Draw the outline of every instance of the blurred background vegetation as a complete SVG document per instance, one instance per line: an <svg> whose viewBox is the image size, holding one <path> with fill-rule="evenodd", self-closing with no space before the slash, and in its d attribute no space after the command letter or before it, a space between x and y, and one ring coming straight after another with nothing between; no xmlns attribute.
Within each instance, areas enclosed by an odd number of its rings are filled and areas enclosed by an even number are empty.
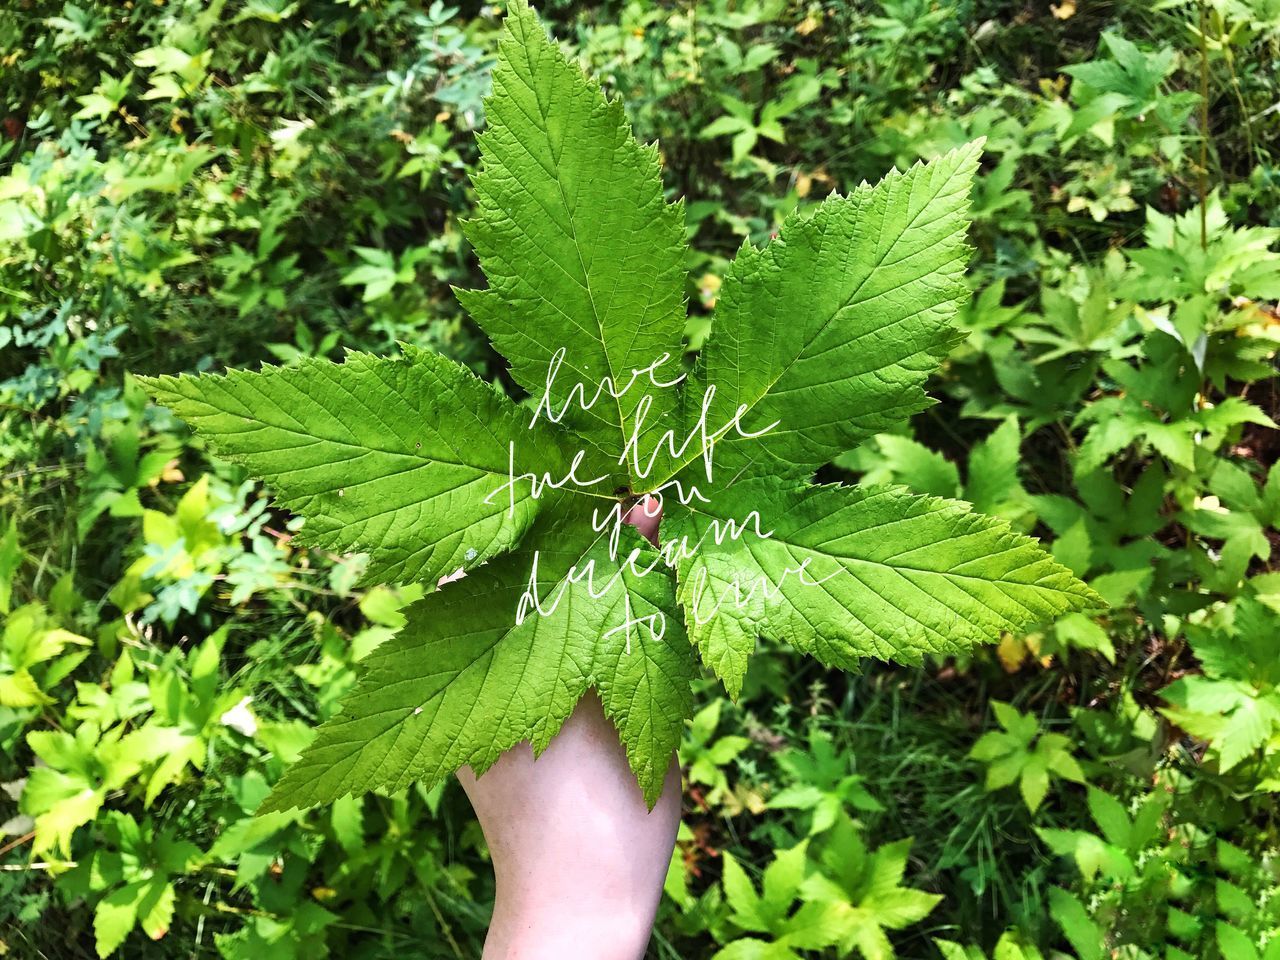
<svg viewBox="0 0 1280 960"><path fill-rule="evenodd" d="M648 0L583 4L547 0L543 17L627 105L639 137L660 140L670 197L687 197L692 351L707 334L724 265L743 242L765 243L788 213L979 136L988 138L975 209L968 332L932 386L939 405L831 465L828 479L889 481L970 501L1036 535L1113 605L1104 617L1075 616L964 659L843 676L772 645L756 658L739 704L708 682L684 746L685 816L650 954L651 958L940 957L946 960L1277 960L1280 956L1280 534L1276 358L1280 337L1280 0L856 0ZM501 8L391 0L9 0L0 22L0 954L8 957L477 958L493 893L482 837L456 784L252 819L257 803L423 588L353 590L361 560L295 549L292 522L234 468L214 461L167 412L148 406L129 374L217 369L414 343L445 352L502 383L504 370L448 289L483 283L461 232ZM802 903L838 904L821 930L806 926Z"/></svg>

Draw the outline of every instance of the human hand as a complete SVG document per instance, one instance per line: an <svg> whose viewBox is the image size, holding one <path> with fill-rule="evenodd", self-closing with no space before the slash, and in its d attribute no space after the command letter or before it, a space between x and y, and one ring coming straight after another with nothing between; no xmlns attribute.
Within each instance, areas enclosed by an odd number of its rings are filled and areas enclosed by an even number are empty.
<svg viewBox="0 0 1280 960"><path fill-rule="evenodd" d="M506 753L479 779L467 766L457 774L474 807L490 849L498 893L482 960L638 960L646 949L679 822L681 789L679 764L673 754L662 793L652 812L647 807L615 730L594 691L589 691L537 760L527 740ZM657 545L662 505L648 498L632 507L624 519Z"/></svg>

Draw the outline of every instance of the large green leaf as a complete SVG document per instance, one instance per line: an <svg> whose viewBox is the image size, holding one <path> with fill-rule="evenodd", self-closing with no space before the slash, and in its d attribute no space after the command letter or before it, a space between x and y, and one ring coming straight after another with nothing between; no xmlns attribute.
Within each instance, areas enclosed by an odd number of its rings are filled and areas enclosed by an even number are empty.
<svg viewBox="0 0 1280 960"><path fill-rule="evenodd" d="M280 504L308 518L301 542L326 549L370 554L366 578L377 582L434 580L463 566L470 568L517 544L539 508L528 486L506 489L511 460L510 443L519 444L523 468L565 472L555 437L528 429L528 415L462 367L436 354L409 348L401 358L382 358L352 352L341 365L311 358L293 367L266 367L259 373L232 371L225 375L140 378L157 400L168 405L210 442L219 456L241 463L271 486Z"/></svg>
<svg viewBox="0 0 1280 960"><path fill-rule="evenodd" d="M671 533L699 546L679 566L679 596L687 615L689 632L703 659L736 695L758 635L784 640L833 666L855 669L863 656L912 663L927 653L956 653L1029 622L1044 621L1093 599L1090 591L1026 537L1013 533L1003 522L972 512L961 502L910 495L898 489L854 488L833 485L794 487L781 480L767 477L741 481L725 494L674 514Z"/></svg>
<svg viewBox="0 0 1280 960"><path fill-rule="evenodd" d="M805 485L816 467L927 405L924 382L955 338L949 323L964 292L966 209L980 146L976 143L787 220L775 242L743 250L726 281L710 341L691 378L681 383L684 251L681 209L664 201L655 149L634 142L622 112L549 41L524 2L512 5L488 103L475 217L467 227L490 286L459 294L533 397L523 410L448 361L417 349L391 360L351 354L343 365L314 361L283 369L143 381L220 452L271 484L282 504L305 517L305 540L335 550L365 550L373 581L422 580L432 586L399 634L364 661L361 681L274 790L263 810L318 803L354 792L436 782L466 763L481 771L522 739L543 750L588 688L598 690L648 801L656 799L690 707L695 649L736 693L758 634L782 639L830 664L853 668L864 655L917 663L926 652L951 653L1095 601L1091 593L1027 539L959 504L887 491ZM622 516L642 492L666 497L660 553L623 525ZM770 587L704 618L697 599L715 601L763 576ZM470 576L435 589L435 580L461 566ZM521 608L534 584L544 601L542 610Z"/></svg>
<svg viewBox="0 0 1280 960"><path fill-rule="evenodd" d="M334 800L345 793L381 787L396 789L418 779L432 784L467 763L481 773L506 750L527 738L540 753L590 687L599 691L606 713L620 729L633 768L650 803L656 799L691 706L693 657L679 621L662 612L674 608L671 581L663 575L637 576L621 562L633 552L656 563L656 552L631 531L611 560L607 532L596 533L587 518L566 508L557 519L541 521L531 534L541 546L537 554L538 614L532 605L521 623L516 613L531 583L528 557L510 554L410 607L406 628L365 660L362 682L278 786L263 811ZM628 622L656 616L666 622L655 630ZM622 582L606 592L613 576Z"/></svg>
<svg viewBox="0 0 1280 960"><path fill-rule="evenodd" d="M922 386L957 335L950 324L968 291L962 279L970 250L965 239L970 192L981 143L976 142L904 173L893 172L874 187L865 184L846 197L832 196L810 216L792 215L783 225L779 238L762 249L744 246L724 280L713 328L694 377L699 399L707 387L715 387L710 420L722 424L741 409L743 429L721 439L715 457L722 478L751 462L759 472L804 475L871 436L932 404ZM775 425L762 437L743 438Z"/></svg>
<svg viewBox="0 0 1280 960"><path fill-rule="evenodd" d="M486 291L458 291L459 298L510 362L513 377L534 394L543 394L553 359L563 349L563 363L549 392L556 414L570 401L575 383L586 385L585 402L570 403L565 420L586 439L616 454L620 438L635 427L638 408L647 396L649 408L640 433L652 433L675 405L672 390L645 389L654 379L665 384L679 377L685 319L684 222L682 204L665 204L656 146L641 146L631 135L621 101L607 102L596 82L584 76L549 39L527 6L515 3L511 9L493 78L493 94L486 102L487 130L479 136L482 169L473 179L477 197L477 215L465 225L490 285ZM607 378L621 394L637 370L647 369L665 354L669 359L652 378L644 375L620 397L595 390ZM632 485L639 489L640 478L632 471Z"/></svg>

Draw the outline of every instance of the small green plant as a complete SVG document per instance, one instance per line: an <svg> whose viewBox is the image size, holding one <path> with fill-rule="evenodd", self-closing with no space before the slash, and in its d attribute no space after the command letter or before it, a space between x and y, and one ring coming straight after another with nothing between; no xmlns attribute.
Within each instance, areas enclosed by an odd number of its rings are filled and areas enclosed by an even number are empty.
<svg viewBox="0 0 1280 960"><path fill-rule="evenodd" d="M1227 612L1233 614L1227 623L1223 615L1210 622L1188 626L1188 634L1193 648L1202 665L1203 673L1187 676L1173 682L1161 692L1168 704L1162 711L1182 727L1207 742L1223 773L1262 753L1267 774L1259 778L1262 789L1280 787L1280 661L1276 655L1276 643L1280 633L1280 614L1254 597L1242 597Z"/></svg>
<svg viewBox="0 0 1280 960"><path fill-rule="evenodd" d="M719 802L730 789L725 768L751 744L749 738L738 735L716 735L725 701L717 698L697 712L690 721L688 733L681 747L680 759L687 772L688 782L708 788L704 799L709 805Z"/></svg>
<svg viewBox="0 0 1280 960"><path fill-rule="evenodd" d="M991 705L1002 730L988 732L974 744L969 756L987 764L986 789L992 791L1017 783L1023 800L1030 811L1035 812L1044 800L1052 780L1063 779L1078 783L1085 782L1085 775L1072 753L1070 740L1062 734L1042 732L1035 717L1022 713L1007 703L993 701Z"/></svg>
<svg viewBox="0 0 1280 960"><path fill-rule="evenodd" d="M715 960L798 960L806 952L836 946L844 956L858 955L868 960L891 960L896 954L886 932L903 929L925 918L942 898L901 884L911 843L903 840L870 851L850 818L842 815L818 841L805 840L787 850L779 851L763 872L759 892L737 859L725 857L723 887L730 925L749 935L729 941L715 956Z"/></svg>
<svg viewBox="0 0 1280 960"><path fill-rule="evenodd" d="M127 814L112 810L104 819L101 826L103 843L70 874L64 883L68 893L101 896L95 910L94 925L97 953L104 958L115 951L136 926L155 941L167 935L173 917L176 895L172 880L192 869L201 858L201 852L194 844L177 838L171 829L156 830L148 821L140 824Z"/></svg>
<svg viewBox="0 0 1280 960"><path fill-rule="evenodd" d="M1034 945L1024 942L1016 931L1009 931L1002 936L990 956L990 960L1043 960L1043 955ZM934 941L944 960L988 960L987 954L978 947L965 947L953 941L939 939Z"/></svg>

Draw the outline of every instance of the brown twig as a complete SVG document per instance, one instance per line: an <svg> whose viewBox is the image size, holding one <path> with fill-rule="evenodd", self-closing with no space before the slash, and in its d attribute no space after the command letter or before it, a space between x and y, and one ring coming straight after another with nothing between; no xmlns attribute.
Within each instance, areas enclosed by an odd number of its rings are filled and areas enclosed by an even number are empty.
<svg viewBox="0 0 1280 960"><path fill-rule="evenodd" d="M0 848L0 856L3 856L12 850L32 840L35 836L35 832L31 831Z"/></svg>

